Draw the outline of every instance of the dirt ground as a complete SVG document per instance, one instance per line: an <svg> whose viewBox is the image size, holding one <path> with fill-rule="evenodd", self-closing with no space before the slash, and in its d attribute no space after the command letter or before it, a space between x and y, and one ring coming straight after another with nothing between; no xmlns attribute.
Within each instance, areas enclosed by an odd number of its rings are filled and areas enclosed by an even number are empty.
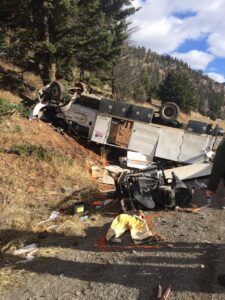
<svg viewBox="0 0 225 300"><path fill-rule="evenodd" d="M104 237L109 226L116 213L109 207L103 212L92 214L87 221L81 222L76 216L71 218L81 225L73 230L61 232L54 230L46 234L10 229L1 229L1 236L5 236L1 243L5 243L6 239L27 237L26 244L37 242L39 250L35 254L35 260L26 263L20 262L22 258L11 255L6 251L1 253L0 260L0 278L5 280L5 286L1 283L0 299L9 300L17 298L23 300L30 299L34 300L45 299L51 300L56 299L72 300L77 299L137 299L141 300L154 299L154 287L160 283L165 290L170 285L172 289L172 299L225 299L225 289L217 284L217 278L218 274L225 272L225 259L224 255L225 245L225 220L224 199L220 193L210 207L204 208L198 213L188 213L171 211L165 212L150 213L158 233L165 235L166 241L145 245L134 246L128 234L123 239L123 243L118 245L109 245L104 242ZM200 206L205 205L205 196L200 190L195 196L193 202Z"/></svg>

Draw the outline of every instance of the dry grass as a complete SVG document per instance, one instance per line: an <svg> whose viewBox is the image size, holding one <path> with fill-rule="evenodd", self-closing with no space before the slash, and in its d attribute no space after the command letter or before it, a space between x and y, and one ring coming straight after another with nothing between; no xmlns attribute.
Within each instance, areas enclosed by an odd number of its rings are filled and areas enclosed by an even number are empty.
<svg viewBox="0 0 225 300"><path fill-rule="evenodd" d="M21 103L22 99L18 96L14 94L9 91L7 91L0 89L0 99L4 99L12 103L17 103L15 104Z"/></svg>
<svg viewBox="0 0 225 300"><path fill-rule="evenodd" d="M64 196L61 191L62 186L72 186L77 185L80 187L87 187L92 185L89 174L84 172L82 167L76 160L60 161L54 158L51 162L39 161L33 157L19 157L15 155L2 153L0 156L1 161L0 164L1 184L0 191L2 199L1 205L2 213L0 223L2 225L9 228L18 228L23 229L28 228L43 219L48 217L49 211L46 207L50 208L55 206L58 201Z"/></svg>

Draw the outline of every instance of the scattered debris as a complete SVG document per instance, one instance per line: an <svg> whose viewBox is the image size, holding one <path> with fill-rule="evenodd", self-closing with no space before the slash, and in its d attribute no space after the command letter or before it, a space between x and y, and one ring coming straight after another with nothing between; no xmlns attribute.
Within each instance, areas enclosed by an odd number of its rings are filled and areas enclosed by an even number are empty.
<svg viewBox="0 0 225 300"><path fill-rule="evenodd" d="M86 214L85 216L80 217L80 221L84 221L88 219L89 218Z"/></svg>
<svg viewBox="0 0 225 300"><path fill-rule="evenodd" d="M25 246L25 247L14 251L13 255L19 256L24 255L25 255L25 260L21 260L16 263L24 263L31 262L35 257L34 258L34 253L36 253L38 249L38 247L36 243L32 243L32 244Z"/></svg>
<svg viewBox="0 0 225 300"><path fill-rule="evenodd" d="M201 212L199 211L205 208L210 206L210 204L207 204L207 205L200 207L184 208L180 208L182 207L176 206L175 209L177 211L191 213L196 213Z"/></svg>
<svg viewBox="0 0 225 300"><path fill-rule="evenodd" d="M109 172L114 174L118 174L122 172L123 170L124 172L124 169L116 165L107 165L109 166L105 166L104 169L105 169Z"/></svg>
<svg viewBox="0 0 225 300"><path fill-rule="evenodd" d="M159 283L157 293L157 299L161 299L162 297L162 287Z"/></svg>
<svg viewBox="0 0 225 300"><path fill-rule="evenodd" d="M138 209L148 209L161 208L165 209L169 208L173 208L177 205L182 206L186 206L191 202L193 193L193 189L187 187L179 178L175 173L172 173L172 178L170 181L165 178L165 175L163 169L160 174L158 166L152 166L141 171L140 173L139 171L131 172L123 171L115 180L116 189L117 193L117 197L121 200L121 205L124 212L131 211L135 212L137 208Z"/></svg>
<svg viewBox="0 0 225 300"><path fill-rule="evenodd" d="M211 174L212 164L210 163L199 163L197 164L189 165L168 169L164 171L166 179L167 178L171 178L173 172L175 172L178 177L182 180L192 179L201 177L208 176Z"/></svg>
<svg viewBox="0 0 225 300"><path fill-rule="evenodd" d="M80 203L74 203L74 212L75 214L84 213L85 208L85 204L82 202L78 202Z"/></svg>
<svg viewBox="0 0 225 300"><path fill-rule="evenodd" d="M171 287L168 287L165 292L163 296L162 297L163 300L168 300L170 298L171 294Z"/></svg>
<svg viewBox="0 0 225 300"><path fill-rule="evenodd" d="M13 254L16 255L21 255L26 254L37 249L37 244L35 243L31 243L33 244L28 245L23 248L16 250L15 250Z"/></svg>
<svg viewBox="0 0 225 300"><path fill-rule="evenodd" d="M37 224L35 225L38 226L45 223L49 221L53 221L54 220L59 216L60 212L58 211L53 211L50 215L48 219L40 222Z"/></svg>
<svg viewBox="0 0 225 300"><path fill-rule="evenodd" d="M166 289L164 293L163 294L163 289L161 285L160 284L155 288L157 288L156 293L156 299L159 300L166 300L170 299L171 293L171 288L170 286Z"/></svg>
<svg viewBox="0 0 225 300"><path fill-rule="evenodd" d="M97 180L98 182L109 185L114 185L114 178L108 173L107 169L102 169L98 166L95 165L91 167L91 170L92 178Z"/></svg>
<svg viewBox="0 0 225 300"><path fill-rule="evenodd" d="M151 165L152 162L151 162L149 157L143 154L136 152L128 151L127 154L127 167L141 170L144 169L150 165Z"/></svg>
<svg viewBox="0 0 225 300"><path fill-rule="evenodd" d="M110 185L114 185L115 183L113 177L112 177L106 173L107 174L103 174L103 176L98 178L97 181L104 184Z"/></svg>
<svg viewBox="0 0 225 300"><path fill-rule="evenodd" d="M78 191L79 190L79 186L74 186L76 187L62 187L61 189L63 193L66 193L71 194Z"/></svg>
<svg viewBox="0 0 225 300"><path fill-rule="evenodd" d="M196 178L195 183L200 190L202 189L206 189L207 187L207 185L203 182L199 182Z"/></svg>
<svg viewBox="0 0 225 300"><path fill-rule="evenodd" d="M95 165L94 165L92 166L91 167L91 172L92 178L96 179L100 177L102 177L103 174L101 173L103 172L101 168L99 166Z"/></svg>
<svg viewBox="0 0 225 300"><path fill-rule="evenodd" d="M108 199L103 201L103 206L105 206L112 203L114 200L115 199Z"/></svg>

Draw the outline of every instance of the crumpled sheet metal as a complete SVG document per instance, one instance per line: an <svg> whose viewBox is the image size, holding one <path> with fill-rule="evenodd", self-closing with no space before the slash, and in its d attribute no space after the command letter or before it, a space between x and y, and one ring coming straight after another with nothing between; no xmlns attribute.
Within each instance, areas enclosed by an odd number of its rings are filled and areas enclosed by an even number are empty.
<svg viewBox="0 0 225 300"><path fill-rule="evenodd" d="M149 230L148 225L147 225L145 220L137 216L133 216L126 214L121 214L115 218L112 223L106 235L106 240L108 241L113 237L120 238L126 231L130 230L132 240L142 240L147 238L153 235L151 231Z"/></svg>

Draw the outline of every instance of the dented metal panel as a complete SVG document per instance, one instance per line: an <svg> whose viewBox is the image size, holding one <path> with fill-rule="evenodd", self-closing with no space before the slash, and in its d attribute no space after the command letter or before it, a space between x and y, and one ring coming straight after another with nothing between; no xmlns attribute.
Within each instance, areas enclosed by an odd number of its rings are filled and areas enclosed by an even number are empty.
<svg viewBox="0 0 225 300"><path fill-rule="evenodd" d="M135 122L133 126L132 132L130 140L128 147L129 150L136 151L146 155L152 160L154 157L156 147L161 130L162 129L154 126L148 125L141 123Z"/></svg>
<svg viewBox="0 0 225 300"><path fill-rule="evenodd" d="M192 163L199 162L204 160L205 152L206 149L209 143L210 137L211 136L206 135L192 134L194 133L185 132L183 138L183 142L181 148L181 152L179 157L179 161L186 163Z"/></svg>
<svg viewBox="0 0 225 300"><path fill-rule="evenodd" d="M179 161L179 159L181 151L181 147L183 143L184 130L180 129L171 128L163 127L160 133L160 135L157 146L155 156L157 157L175 161Z"/></svg>

